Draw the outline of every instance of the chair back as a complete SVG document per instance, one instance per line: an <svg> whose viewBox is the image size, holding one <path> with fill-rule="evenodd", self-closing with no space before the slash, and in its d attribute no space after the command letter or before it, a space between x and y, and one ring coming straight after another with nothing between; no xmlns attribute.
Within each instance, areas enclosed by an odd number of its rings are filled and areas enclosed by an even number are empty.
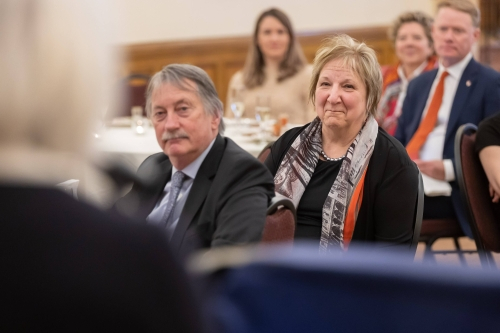
<svg viewBox="0 0 500 333"><path fill-rule="evenodd" d="M280 198L274 197L271 201L270 207L268 207L265 225L263 230L262 243L293 242L296 224L296 211L292 201L287 198Z"/></svg>
<svg viewBox="0 0 500 333"><path fill-rule="evenodd" d="M213 297L207 305L220 326L218 332L272 333L279 332L443 332L480 332L497 331L500 324L498 313L500 309L500 275L498 271L472 269L447 265L438 266L412 263L408 258L399 252L389 251L381 252L378 248L355 249L340 254L318 255L318 245L307 248L297 248L293 250L278 248L245 255L239 253L240 262L231 267L225 267L212 273Z"/></svg>
<svg viewBox="0 0 500 333"><path fill-rule="evenodd" d="M143 108L143 114L145 117L146 93L147 87L149 83L150 76L142 74L132 74L122 79L118 85L118 89L122 97L121 97L116 101L110 116L112 117L120 117L131 116L131 108L135 106L139 106Z"/></svg>
<svg viewBox="0 0 500 333"><path fill-rule="evenodd" d="M414 254L416 251L420 236L422 225L423 214L424 198L424 192L422 176L419 170L418 177L419 179L417 200L415 210L415 214L414 229L412 241L410 249Z"/></svg>
<svg viewBox="0 0 500 333"><path fill-rule="evenodd" d="M475 150L475 143L477 127L472 124L464 124L458 130L455 139L455 153L457 176L461 197L468 216L471 227L480 256L484 260L484 251L489 251L500 252L500 209L492 203L488 188L489 184L487 177L482 166L478 155Z"/></svg>
<svg viewBox="0 0 500 333"><path fill-rule="evenodd" d="M267 158L270 153L271 149L271 147L274 143L274 141L270 142L262 149L262 150L259 154L257 158L257 159L263 163Z"/></svg>

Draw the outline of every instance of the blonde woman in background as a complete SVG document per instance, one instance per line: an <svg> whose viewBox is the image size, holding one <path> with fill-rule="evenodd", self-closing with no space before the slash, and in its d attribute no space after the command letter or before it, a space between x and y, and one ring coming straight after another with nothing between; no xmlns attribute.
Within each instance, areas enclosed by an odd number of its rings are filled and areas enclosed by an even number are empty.
<svg viewBox="0 0 500 333"><path fill-rule="evenodd" d="M414 216L418 186L418 169L410 159L404 148L397 140L380 129L374 117L381 93L382 77L379 64L374 50L346 35L339 35L327 40L316 53L309 95L315 106L317 117L309 124L286 131L273 145L265 163L274 176L276 196L285 196L293 201L297 210L297 224L294 239L307 239L317 242L322 253L347 248L352 241L373 242L379 246L402 245L409 248L412 240Z"/></svg>
<svg viewBox="0 0 500 333"><path fill-rule="evenodd" d="M396 65L383 68L383 92L377 113L377 120L380 126L387 131L391 136L395 134L398 119L401 113L403 101L406 95L406 91L409 81L426 71L437 68L438 64L433 48L433 41L431 35L432 18L425 13L416 11L402 14L395 20L392 26L389 30L389 37L393 43L396 55L400 62Z"/></svg>
<svg viewBox="0 0 500 333"><path fill-rule="evenodd" d="M291 22L285 13L278 9L272 8L262 13L257 20L251 44L244 68L236 73L230 81L226 106L226 116L232 114L231 105L236 94L240 94L244 105L244 117L255 117L255 110L257 98L268 99L270 104L270 118L277 118L282 114L286 114L291 123L303 124L313 119L315 115L312 106L308 100L308 89L312 68L307 62L293 30Z"/></svg>

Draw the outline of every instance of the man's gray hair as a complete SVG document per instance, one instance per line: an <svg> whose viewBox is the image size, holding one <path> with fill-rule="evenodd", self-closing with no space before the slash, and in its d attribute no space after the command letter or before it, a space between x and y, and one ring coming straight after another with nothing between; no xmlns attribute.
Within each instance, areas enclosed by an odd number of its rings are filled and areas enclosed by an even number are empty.
<svg viewBox="0 0 500 333"><path fill-rule="evenodd" d="M211 115L220 117L220 121L218 130L221 135L224 133L225 126L223 120L223 105L219 98L213 82L205 71L198 67L186 64L172 64L164 67L161 71L156 73L150 80L146 94L146 109L148 117L151 117L152 107L152 95L155 90L162 85L167 83L184 90L192 90L186 79L195 83L197 88L197 93L200 98L206 112Z"/></svg>

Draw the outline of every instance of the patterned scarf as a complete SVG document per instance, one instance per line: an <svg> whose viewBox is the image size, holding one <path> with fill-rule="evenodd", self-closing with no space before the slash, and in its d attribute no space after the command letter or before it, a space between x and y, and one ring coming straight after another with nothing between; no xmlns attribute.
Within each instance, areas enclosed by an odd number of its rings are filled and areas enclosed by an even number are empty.
<svg viewBox="0 0 500 333"><path fill-rule="evenodd" d="M378 125L373 117L369 116L366 122L348 149L338 175L333 184L324 203L322 213L322 229L320 243L320 252L329 252L344 248L343 230L347 212L354 191L357 185L363 186L363 184L358 184L368 165L378 133ZM297 208L301 198L315 170L322 147L322 123L317 117L294 141L282 161L274 178L276 195L290 198Z"/></svg>

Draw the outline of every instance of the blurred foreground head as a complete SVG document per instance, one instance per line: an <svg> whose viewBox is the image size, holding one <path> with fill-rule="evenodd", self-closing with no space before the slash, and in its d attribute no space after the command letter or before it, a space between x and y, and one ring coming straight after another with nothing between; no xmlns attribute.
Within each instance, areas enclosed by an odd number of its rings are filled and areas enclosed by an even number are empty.
<svg viewBox="0 0 500 333"><path fill-rule="evenodd" d="M91 130L97 113L103 110L112 61L109 53L108 34L105 25L109 23L107 0L1 0L0 5L0 77L0 159L0 182L30 182L52 184L64 179L79 162L87 156Z"/></svg>

